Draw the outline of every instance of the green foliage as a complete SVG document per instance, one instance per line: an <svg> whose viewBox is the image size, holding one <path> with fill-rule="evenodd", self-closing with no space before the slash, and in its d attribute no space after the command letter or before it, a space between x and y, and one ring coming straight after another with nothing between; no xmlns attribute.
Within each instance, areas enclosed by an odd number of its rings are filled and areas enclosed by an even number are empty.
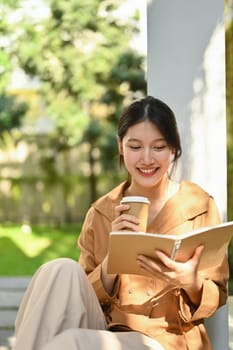
<svg viewBox="0 0 233 350"><path fill-rule="evenodd" d="M25 14L18 25L21 29L14 41L13 49L11 53L18 61L19 66L23 68L27 74L38 77L42 83L42 89L47 100L50 115L53 119L57 128L63 132L70 148L82 138L80 131L89 126L88 120L92 117L92 105L106 100L105 95L111 96L111 103L115 104L122 101L125 96L131 91L145 90L145 84L144 71L142 65L142 58L134 51L128 51L130 39L137 29L135 17L131 21L125 22L115 14L122 1L82 0L77 1L55 0L48 0L44 2L49 6L49 16L38 20L31 16ZM123 93L112 93L125 81L129 83L129 88ZM119 102L117 96L122 95Z"/></svg>
<svg viewBox="0 0 233 350"><path fill-rule="evenodd" d="M29 225L15 226L0 226L0 275L4 276L8 275L19 276L32 275L40 265L52 259L63 257L73 258L74 260L78 260L79 256L79 252L77 246L77 240L80 230L81 224L67 226L69 225L59 227L35 226L31 227Z"/></svg>
<svg viewBox="0 0 233 350"><path fill-rule="evenodd" d="M12 72L12 67L10 59L7 53L1 50L0 50L0 93L4 91L6 86L9 82L10 76L11 70ZM1 49L1 45L0 44L0 49Z"/></svg>
<svg viewBox="0 0 233 350"><path fill-rule="evenodd" d="M63 98L69 97L78 98L82 100L96 100L104 88L99 82L102 78L102 75L107 75L109 69L117 58L123 47L126 47L130 38L129 30L126 31L126 24L119 25L112 15L113 8L107 10L105 16L101 16L101 10L104 2L99 0L85 1L68 1L64 0L54 1L46 1L50 7L50 16L32 26L32 19L28 18L23 18L21 25L24 29L17 39L17 55L20 65L28 74L39 76L40 80L47 83L46 88L60 94L62 93Z"/></svg>
<svg viewBox="0 0 233 350"><path fill-rule="evenodd" d="M75 147L83 142L87 143L87 157L90 169L90 176L91 198L98 197L96 166L103 171L115 171L114 158L117 149L113 135L120 112L125 103L129 103L134 98L145 94L146 88L144 65L144 58L135 51L129 48L132 37L138 30L138 13L133 13L130 19L123 19L118 12L123 0L110 1L106 0L43 0L48 10L44 17L35 16L33 11L22 11L17 20L17 29L15 33L15 23L7 22L11 45L5 51L28 75L39 78L41 85L41 91L46 101L47 113L54 123L55 128L50 137L50 148L53 148L55 153Z"/></svg>
<svg viewBox="0 0 233 350"><path fill-rule="evenodd" d="M10 39L12 32L8 23L7 14L8 12L12 10L10 5L12 5L9 0L6 0L1 4L0 9L0 19L1 17L0 24L0 93L4 91L8 83L9 83L10 75L12 71L12 63L11 58L9 53ZM8 3L9 1L9 5L7 5Z"/></svg>
<svg viewBox="0 0 233 350"><path fill-rule="evenodd" d="M103 102L109 105L114 105L114 107L108 115L108 119L115 129L120 114L124 105L124 102L127 96L127 100L131 100L137 97L142 97L146 92L147 87L144 74L144 57L141 56L134 51L129 49L128 49L119 56L117 61L111 70L108 79L109 81L108 88L105 93L102 97Z"/></svg>
<svg viewBox="0 0 233 350"><path fill-rule="evenodd" d="M14 8L18 5L19 1L20 0L1 0L1 6L5 6L10 8Z"/></svg>
<svg viewBox="0 0 233 350"><path fill-rule="evenodd" d="M27 104L22 102L18 102L16 97L7 95L3 94L5 95L0 95L0 137L3 141L4 133L6 132L10 132L11 130L20 126L23 118L28 108Z"/></svg>

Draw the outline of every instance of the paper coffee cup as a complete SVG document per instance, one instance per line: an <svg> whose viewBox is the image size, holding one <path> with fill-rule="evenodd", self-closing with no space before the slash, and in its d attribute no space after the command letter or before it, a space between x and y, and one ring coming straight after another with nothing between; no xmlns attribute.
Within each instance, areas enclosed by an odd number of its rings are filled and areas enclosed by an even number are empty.
<svg viewBox="0 0 233 350"><path fill-rule="evenodd" d="M150 202L147 197L137 196L126 196L121 200L121 204L126 204L130 205L130 208L126 211L131 215L133 215L137 217L140 221L139 228L140 226L140 231L145 232L146 232L147 228L147 226L149 207Z"/></svg>

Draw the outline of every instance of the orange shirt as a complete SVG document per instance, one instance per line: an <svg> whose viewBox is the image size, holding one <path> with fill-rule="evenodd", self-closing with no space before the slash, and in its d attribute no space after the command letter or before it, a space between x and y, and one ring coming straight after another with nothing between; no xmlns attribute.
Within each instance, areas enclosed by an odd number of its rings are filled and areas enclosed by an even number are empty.
<svg viewBox="0 0 233 350"><path fill-rule="evenodd" d="M113 295L107 295L101 280L101 263L106 255L108 248L109 233L111 229L111 223L114 218L114 209L120 202L124 194L125 182L117 187L95 202L89 210L85 219L78 243L81 253L79 262L87 273L89 280L93 286L107 317L107 321L110 328L116 325L121 325L146 334L157 340L168 350L180 349L199 350L209 350L211 347L208 336L203 324L203 319L212 316L219 307L226 303L227 293L226 285L229 275L227 256L221 266L200 272L204 278L204 283L201 301L198 307L192 304L184 290L178 289L169 290L161 281L148 277L133 275L121 275L117 278ZM173 234L177 235L204 226L214 225L220 223L220 216L214 200L211 196L197 185L187 181L183 181L180 186L179 191L170 198L152 222L148 228L148 232L154 232L162 234Z"/></svg>

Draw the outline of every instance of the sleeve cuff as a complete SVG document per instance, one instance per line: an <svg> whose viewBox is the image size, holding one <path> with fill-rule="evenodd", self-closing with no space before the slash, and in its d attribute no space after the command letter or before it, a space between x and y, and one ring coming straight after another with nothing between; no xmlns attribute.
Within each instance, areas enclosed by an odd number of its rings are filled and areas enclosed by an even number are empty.
<svg viewBox="0 0 233 350"><path fill-rule="evenodd" d="M205 280L203 286L201 301L198 307L197 307L190 303L188 297L184 291L181 291L179 298L180 298L179 302L180 308L180 317L186 322L194 321L212 316L217 309L219 304L219 290L217 285L213 281L209 280Z"/></svg>
<svg viewBox="0 0 233 350"><path fill-rule="evenodd" d="M115 299L116 299L119 289L120 285L119 276L117 276L115 280L113 290L113 292L110 296L105 290L102 282L101 275L101 264L97 266L96 269L89 274L88 277L89 282L91 283L93 287L100 302L101 303L112 301Z"/></svg>

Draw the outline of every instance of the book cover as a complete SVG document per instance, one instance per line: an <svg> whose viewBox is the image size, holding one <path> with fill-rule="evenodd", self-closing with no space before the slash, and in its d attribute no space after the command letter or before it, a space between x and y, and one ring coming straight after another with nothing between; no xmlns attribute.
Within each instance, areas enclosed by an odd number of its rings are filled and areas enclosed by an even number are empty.
<svg viewBox="0 0 233 350"><path fill-rule="evenodd" d="M233 221L213 226L205 227L180 235L170 235L151 233L124 231L118 231L110 232L109 243L108 273L127 274L145 274L139 267L136 260L138 254L146 255L153 258L155 249L161 250L173 259L177 261L184 262L191 258L196 247L203 244L205 248L202 254L199 266L199 270L201 270L221 264L225 256L228 245L233 235Z"/></svg>

